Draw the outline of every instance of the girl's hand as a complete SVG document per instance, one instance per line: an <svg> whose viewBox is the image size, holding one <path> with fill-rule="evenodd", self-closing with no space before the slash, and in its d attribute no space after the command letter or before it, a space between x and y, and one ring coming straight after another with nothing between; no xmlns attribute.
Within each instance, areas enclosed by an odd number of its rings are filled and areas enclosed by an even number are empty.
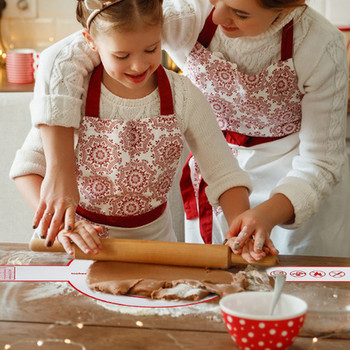
<svg viewBox="0 0 350 350"><path fill-rule="evenodd" d="M254 249L254 240L253 238L249 238L245 243L243 247L237 250L236 248L237 246L236 242L237 238L235 237L231 237L233 238L228 239L226 243L231 249L232 250L234 254L241 255L247 262L252 263L261 259L267 255L270 254L274 255L278 255L278 251L277 250L273 251L271 251L271 249L266 246L264 246L262 251L257 253Z"/></svg>
<svg viewBox="0 0 350 350"><path fill-rule="evenodd" d="M235 253L243 255L248 262L251 258L259 260L266 254L278 255L278 252L270 238L270 234L274 226L280 224L292 223L294 219L294 209L289 199L282 194L276 194L268 200L255 207L244 212L236 217L232 221L226 236L229 245Z"/></svg>
<svg viewBox="0 0 350 350"><path fill-rule="evenodd" d="M97 225L93 225L85 220L81 220L76 223L73 231L68 231L64 230L60 231L56 239L61 243L65 250L69 255L73 255L72 243L75 243L84 253L89 254L98 254L102 246L99 235L102 231L102 227Z"/></svg>
<svg viewBox="0 0 350 350"><path fill-rule="evenodd" d="M41 238L46 238L46 245L51 246L54 241L56 236L60 230L60 226L64 224L65 230L70 231L74 227L76 207L79 202L79 194L74 174L69 170L62 168L55 171L48 171L43 180L40 192L40 202L34 216L33 223L34 228L39 227Z"/></svg>
<svg viewBox="0 0 350 350"><path fill-rule="evenodd" d="M243 214L244 218L237 217L238 220L233 223L226 235L227 239L227 243L235 254L241 254L248 261L253 261L247 257L249 256L255 260L259 260L267 254L278 255L278 252L273 243L270 237L271 229L262 222L259 223L248 217L253 210L250 210ZM240 231L239 230L242 225L244 225Z"/></svg>

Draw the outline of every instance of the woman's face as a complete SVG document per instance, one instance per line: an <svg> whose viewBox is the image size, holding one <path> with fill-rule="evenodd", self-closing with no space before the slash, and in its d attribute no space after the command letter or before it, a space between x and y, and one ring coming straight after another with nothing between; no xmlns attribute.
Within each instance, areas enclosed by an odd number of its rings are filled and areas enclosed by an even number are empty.
<svg viewBox="0 0 350 350"><path fill-rule="evenodd" d="M235 38L247 36L256 36L266 31L279 17L283 17L291 9L267 9L262 7L257 0L209 0L215 8L213 15L213 22L218 25L225 35L230 38Z"/></svg>

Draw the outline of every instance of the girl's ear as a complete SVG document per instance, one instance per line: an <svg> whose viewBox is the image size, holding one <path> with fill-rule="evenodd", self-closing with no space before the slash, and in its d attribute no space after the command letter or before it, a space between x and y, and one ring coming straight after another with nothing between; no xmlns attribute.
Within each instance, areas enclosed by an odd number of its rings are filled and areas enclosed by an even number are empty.
<svg viewBox="0 0 350 350"><path fill-rule="evenodd" d="M89 32L87 29L83 29L82 33L90 48L94 51L96 50L96 46L94 41Z"/></svg>

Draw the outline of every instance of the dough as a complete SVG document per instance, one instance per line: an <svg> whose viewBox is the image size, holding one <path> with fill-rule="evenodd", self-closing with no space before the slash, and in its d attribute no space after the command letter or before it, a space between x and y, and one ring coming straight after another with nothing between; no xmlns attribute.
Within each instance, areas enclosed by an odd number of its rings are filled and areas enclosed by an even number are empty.
<svg viewBox="0 0 350 350"><path fill-rule="evenodd" d="M161 265L120 262L98 261L92 264L87 273L87 283L90 289L93 290L116 295L123 294L133 294L145 296L155 299L169 299L198 300L212 293L222 296L231 293L243 291L248 284L244 271L236 274L223 270L216 270L193 267L185 267Z"/></svg>

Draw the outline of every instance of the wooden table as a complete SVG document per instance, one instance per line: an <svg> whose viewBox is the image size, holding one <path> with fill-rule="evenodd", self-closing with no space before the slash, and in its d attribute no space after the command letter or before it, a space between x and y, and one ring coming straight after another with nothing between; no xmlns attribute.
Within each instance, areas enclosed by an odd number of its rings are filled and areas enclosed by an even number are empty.
<svg viewBox="0 0 350 350"><path fill-rule="evenodd" d="M6 344L13 344L20 339L24 341L36 341L42 339L59 339L83 344L86 349L97 350L103 349L140 350L205 349L214 350L237 349L226 330L220 316L216 320L205 314L191 314L178 317L154 315L134 315L118 313L107 309L98 304L92 299L75 291L71 293L24 302L24 296L37 282L0 282L0 350L7 349ZM0 265L21 265L20 260L25 264L38 265L65 265L70 261L66 255L58 253L27 253L27 246L22 244L0 244ZM312 338L302 332L290 349L295 350L307 349L320 350L350 349L350 335L343 335L330 339L321 339L316 343L312 344ZM350 259L288 256L280 256L281 265L288 266L350 266ZM349 283L338 283L342 288L350 289ZM64 350L62 343L55 348L50 346L50 349ZM26 347L25 350L40 349L42 347ZM80 347L73 347L68 349L80 349Z"/></svg>

